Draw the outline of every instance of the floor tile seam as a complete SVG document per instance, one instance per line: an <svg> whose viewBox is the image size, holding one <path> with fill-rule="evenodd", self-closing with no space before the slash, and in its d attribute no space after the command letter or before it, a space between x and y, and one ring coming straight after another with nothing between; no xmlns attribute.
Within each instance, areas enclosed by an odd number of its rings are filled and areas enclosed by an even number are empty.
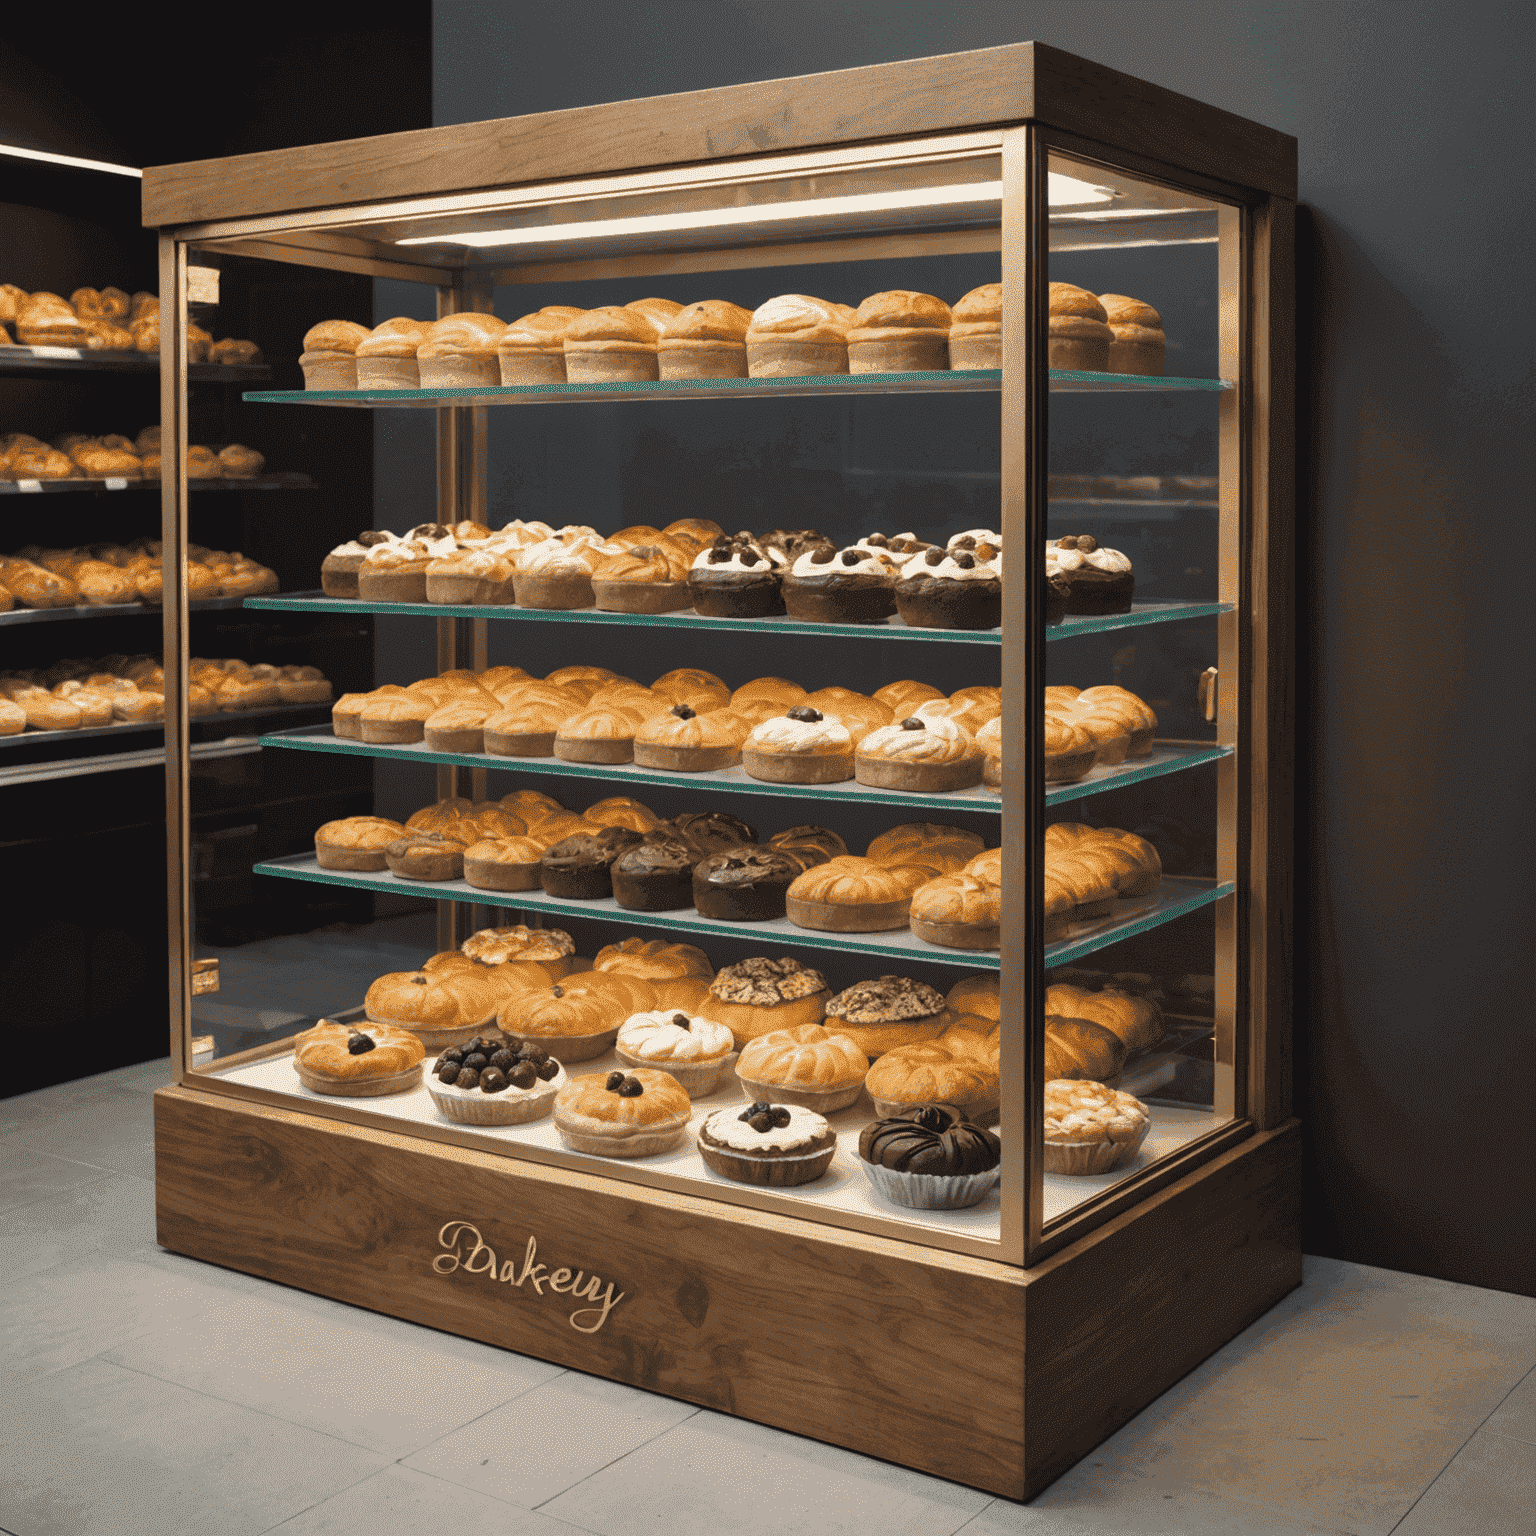
<svg viewBox="0 0 1536 1536"><path fill-rule="evenodd" d="M461 1432L482 1419L535 1390L548 1385L570 1372L568 1368L559 1368L556 1375L530 1385L491 1405L462 1423L449 1428L394 1458L396 1464L404 1464L409 1458L420 1454L450 1436ZM424 1471L420 1468L409 1467L410 1471ZM462 1335L447 1335L454 1338L462 1338ZM391 1314L370 1314L387 1317ZM428 1330L435 1333L440 1330Z"/></svg>
<svg viewBox="0 0 1536 1536"><path fill-rule="evenodd" d="M542 1512L546 1505L578 1488L583 1484L642 1449L663 1438L674 1430L689 1422L703 1411L701 1407L694 1405L691 1412L684 1417L667 1426L656 1434L648 1437L575 1481L535 1506L529 1506L536 1512Z"/></svg>
<svg viewBox="0 0 1536 1536"><path fill-rule="evenodd" d="M386 1471L391 1463L387 1463L382 1467L376 1468L358 1480L331 1491L303 1508L294 1511L275 1524L264 1529L255 1536L272 1536L305 1514L330 1500L357 1488Z"/></svg>
<svg viewBox="0 0 1536 1536"><path fill-rule="evenodd" d="M103 1164L93 1163L81 1158L69 1158L42 1147L28 1146L18 1141L26 1151L75 1167L89 1168L108 1175L121 1173L127 1171ZM45 1196L41 1198L56 1198L59 1191L51 1196ZM93 1180L85 1182L97 1182Z"/></svg>
<svg viewBox="0 0 1536 1536"><path fill-rule="evenodd" d="M503 1498L482 1488L474 1487L438 1473L417 1467L404 1467L408 1471L423 1476L460 1490L471 1492L501 1504L508 1509L515 1509L525 1513L538 1513L537 1509ZM542 1519L554 1521L583 1536L604 1536L589 1527L579 1525L560 1516L541 1514ZM395 1463L403 1466L403 1461ZM268 1532L260 1536L269 1536Z"/></svg>
<svg viewBox="0 0 1536 1536"><path fill-rule="evenodd" d="M1529 1446L1536 1446L1536 1436L1529 1437L1492 1427L1485 1423L1478 1433L1486 1431L1488 1435L1509 1440Z"/></svg>

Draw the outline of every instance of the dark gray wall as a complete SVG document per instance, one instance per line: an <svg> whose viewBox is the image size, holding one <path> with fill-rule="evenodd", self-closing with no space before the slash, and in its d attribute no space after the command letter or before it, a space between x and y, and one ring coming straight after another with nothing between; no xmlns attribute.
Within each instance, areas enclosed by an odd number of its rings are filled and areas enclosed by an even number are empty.
<svg viewBox="0 0 1536 1536"><path fill-rule="evenodd" d="M1524 1109L1531 1042L1531 815L1532 321L1526 293L1532 244L1531 13L1527 6L1471 0L1453 7L1419 0L1041 0L1037 3L837 3L833 0L682 0L650 5L573 0L559 6L439 0L434 9L434 121L446 124L1038 39L1295 134L1301 142L1301 621L1304 708L1297 1104L1308 1125L1308 1249L1504 1289L1531 1291L1531 1161ZM417 521L431 504L425 445L394 414L380 442L380 498L401 508L391 526ZM519 500L530 489L510 454L498 452L498 475ZM381 291L380 315L405 310Z"/></svg>

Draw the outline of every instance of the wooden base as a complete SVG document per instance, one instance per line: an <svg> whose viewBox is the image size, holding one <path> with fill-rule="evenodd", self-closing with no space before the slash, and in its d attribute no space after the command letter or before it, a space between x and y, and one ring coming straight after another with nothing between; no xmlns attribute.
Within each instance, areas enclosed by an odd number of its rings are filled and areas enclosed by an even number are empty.
<svg viewBox="0 0 1536 1536"><path fill-rule="evenodd" d="M1032 1496L1301 1281L1297 1205L1300 1136L1295 1122L1252 1137L1030 1270L538 1164L176 1086L155 1093L158 1242L180 1253L849 1448L1015 1499Z"/></svg>

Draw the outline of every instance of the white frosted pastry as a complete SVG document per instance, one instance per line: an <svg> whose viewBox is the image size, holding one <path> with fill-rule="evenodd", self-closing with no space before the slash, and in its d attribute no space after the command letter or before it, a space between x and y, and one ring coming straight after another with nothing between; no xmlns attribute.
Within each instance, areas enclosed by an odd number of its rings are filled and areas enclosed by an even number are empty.
<svg viewBox="0 0 1536 1536"><path fill-rule="evenodd" d="M830 1129L828 1121L821 1115L802 1106L792 1104L781 1106L788 1114L788 1124L760 1132L741 1117L745 1105L735 1104L710 1114L702 1127L714 1141L740 1152L796 1151L826 1136Z"/></svg>
<svg viewBox="0 0 1536 1536"><path fill-rule="evenodd" d="M713 1092L737 1058L732 1031L725 1025L678 1011L664 1009L631 1015L621 1027L614 1048L619 1060L628 1067L646 1067L670 1074L692 1098Z"/></svg>

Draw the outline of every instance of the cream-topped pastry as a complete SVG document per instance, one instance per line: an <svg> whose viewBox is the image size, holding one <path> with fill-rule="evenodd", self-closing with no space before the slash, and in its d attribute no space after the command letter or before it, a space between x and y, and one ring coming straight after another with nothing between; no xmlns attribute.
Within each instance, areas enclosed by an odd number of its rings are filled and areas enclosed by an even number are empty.
<svg viewBox="0 0 1536 1536"><path fill-rule="evenodd" d="M866 575L889 577L894 574L894 561L882 551L851 547L842 551L808 550L797 557L790 572L799 579L835 574L839 576Z"/></svg>
<svg viewBox="0 0 1536 1536"><path fill-rule="evenodd" d="M1069 535L1056 540L1047 540L1045 547L1047 581L1063 583L1066 594L1066 613L1074 615L1097 615L1129 612L1134 592L1134 572L1131 560L1120 551L1101 547L1092 535Z"/></svg>
<svg viewBox="0 0 1536 1536"><path fill-rule="evenodd" d="M774 1122L768 1130L759 1130L747 1119L742 1119L743 1108L737 1104L716 1111L707 1118L702 1128L716 1142L738 1151L753 1152L777 1151L784 1152L809 1148L812 1142L824 1138L831 1128L823 1116L801 1105L774 1106L780 1112L770 1117Z"/></svg>
<svg viewBox="0 0 1536 1536"><path fill-rule="evenodd" d="M919 539L910 531L890 536L875 533L862 537L852 548L856 550L873 552L883 555L900 568L933 546Z"/></svg>
<svg viewBox="0 0 1536 1536"><path fill-rule="evenodd" d="M696 1146L706 1165L717 1175L740 1182L769 1186L792 1186L811 1182L827 1173L837 1150L837 1134L820 1114L803 1106L756 1101L746 1106L733 1105L709 1115L697 1133Z"/></svg>
<svg viewBox="0 0 1536 1536"><path fill-rule="evenodd" d="M699 1062L724 1056L734 1049L734 1035L725 1025L700 1017L692 1017L680 1011L664 1009L632 1014L619 1029L616 1046L621 1055L634 1058L633 1064L659 1067L663 1071L673 1062Z"/></svg>
<svg viewBox="0 0 1536 1536"><path fill-rule="evenodd" d="M1061 548L1050 540L1046 542L1046 567L1048 575L1063 574L1081 569L1086 566L1101 572L1120 573L1131 571L1133 566L1129 558L1120 551L1097 546L1090 550L1075 548Z"/></svg>
<svg viewBox="0 0 1536 1536"><path fill-rule="evenodd" d="M973 548L979 544L985 543L1000 548L1002 544L1002 534L996 531L984 529L969 529L953 536L947 542L947 549L964 548Z"/></svg>
<svg viewBox="0 0 1536 1536"><path fill-rule="evenodd" d="M785 559L781 551L766 547L745 531L734 536L721 535L695 555L687 572L688 591L696 612L704 616L738 618L783 614L782 575Z"/></svg>
<svg viewBox="0 0 1536 1536"><path fill-rule="evenodd" d="M766 566L772 568L782 567L786 562L782 552L754 545L744 548L732 548L717 559L711 557L721 553L715 546L707 547L699 553L692 563L691 569L724 572L747 572L760 575Z"/></svg>
<svg viewBox="0 0 1536 1536"><path fill-rule="evenodd" d="M859 746L860 754L912 762L947 761L966 750L974 738L952 719L927 717L920 712L904 721L881 728L864 737Z"/></svg>
<svg viewBox="0 0 1536 1536"><path fill-rule="evenodd" d="M930 562L925 558L909 561L901 570L901 580L905 582L928 578L967 582L995 580L999 577L996 563L999 553L990 558L980 558L968 551L946 552L938 562Z"/></svg>
<svg viewBox="0 0 1536 1536"><path fill-rule="evenodd" d="M835 716L808 709L805 713L817 717L813 719L785 715L772 717L756 726L748 736L743 749L765 749L782 752L827 751L852 748L852 737L846 726Z"/></svg>

